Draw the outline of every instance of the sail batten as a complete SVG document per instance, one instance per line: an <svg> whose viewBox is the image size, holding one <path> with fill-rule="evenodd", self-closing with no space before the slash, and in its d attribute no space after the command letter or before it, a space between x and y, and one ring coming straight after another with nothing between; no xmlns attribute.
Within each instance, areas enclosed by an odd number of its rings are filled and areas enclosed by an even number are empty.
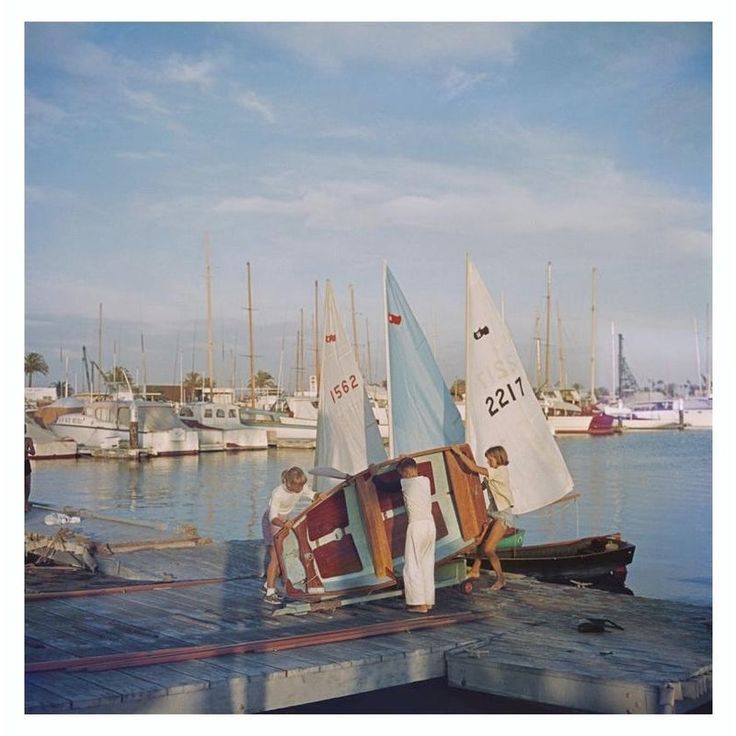
<svg viewBox="0 0 736 736"><path fill-rule="evenodd" d="M514 502L513 513L520 514L536 510L556 501L570 492L573 487L572 478L540 407L507 328L471 260L466 258L466 439L479 462L487 448L496 445L504 446L510 458L509 472Z"/></svg>
<svg viewBox="0 0 736 736"><path fill-rule="evenodd" d="M447 387L424 334L390 269L384 263L384 285L386 320L387 366L387 383L389 394L391 455L396 456L426 449L464 442L464 430L461 417Z"/></svg>
<svg viewBox="0 0 736 736"><path fill-rule="evenodd" d="M353 346L349 340L340 318L331 284L327 280L325 291L325 308L323 342L322 348L315 466L332 468L349 475L360 472L371 463L379 463L387 458L379 430L367 393L365 382L359 367ZM322 478L320 474L315 476L314 486L318 491L335 485Z"/></svg>

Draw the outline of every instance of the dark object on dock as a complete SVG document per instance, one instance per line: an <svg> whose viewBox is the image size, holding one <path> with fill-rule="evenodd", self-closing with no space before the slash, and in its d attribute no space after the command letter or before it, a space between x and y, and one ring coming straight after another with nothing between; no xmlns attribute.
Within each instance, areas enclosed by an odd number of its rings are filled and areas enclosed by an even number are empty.
<svg viewBox="0 0 736 736"><path fill-rule="evenodd" d="M623 540L618 532L610 535L583 538L547 544L525 546L498 550L504 571L521 574L548 582L569 583L590 583L597 584L615 581L619 585L623 585L626 575L626 566L632 562L636 546ZM489 567L486 560L483 567Z"/></svg>
<svg viewBox="0 0 736 736"><path fill-rule="evenodd" d="M605 632L607 628L615 629L623 631L625 629L609 619L595 618L587 618L586 620L579 623L577 628L579 632L588 633L601 633Z"/></svg>

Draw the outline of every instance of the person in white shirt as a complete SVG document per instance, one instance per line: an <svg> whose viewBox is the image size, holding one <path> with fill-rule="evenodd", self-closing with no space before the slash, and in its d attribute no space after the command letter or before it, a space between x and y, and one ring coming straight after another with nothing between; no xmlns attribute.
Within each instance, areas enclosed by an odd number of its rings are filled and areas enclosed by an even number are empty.
<svg viewBox="0 0 736 736"><path fill-rule="evenodd" d="M262 530L264 542L267 547L268 561L266 575L266 581L265 602L276 605L282 602L275 588L277 575L279 574L279 563L274 548L274 535L279 529L289 525L288 514L293 510L300 498L305 497L312 501L317 496L307 482L307 476L301 468L293 467L282 472L281 478L282 482L271 493L268 506L262 518Z"/></svg>
<svg viewBox="0 0 736 736"><path fill-rule="evenodd" d="M488 481L491 499L489 513L493 521L479 547L469 575L471 577L479 577L481 562L481 553L487 557L492 568L496 575L496 580L491 587L491 591L498 591L504 588L506 583L500 560L495 549L509 527L513 526L514 522L511 510L513 506L513 497L510 486L508 469L509 461L505 448L501 446L495 446L487 449L485 455L489 468L478 467L478 472L486 476Z"/></svg>
<svg viewBox="0 0 736 736"><path fill-rule="evenodd" d="M417 464L412 457L401 458L397 466L401 479L402 493L408 519L404 559L403 578L406 604L409 611L426 613L435 605L435 589L434 580L436 527L431 511L431 490L428 477L418 475Z"/></svg>

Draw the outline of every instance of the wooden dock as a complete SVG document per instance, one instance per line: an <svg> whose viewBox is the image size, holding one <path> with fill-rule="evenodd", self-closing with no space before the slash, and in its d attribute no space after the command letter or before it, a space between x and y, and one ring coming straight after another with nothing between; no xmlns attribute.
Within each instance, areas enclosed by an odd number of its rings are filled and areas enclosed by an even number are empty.
<svg viewBox="0 0 736 736"><path fill-rule="evenodd" d="M223 646L394 623L407 628L423 616L406 612L399 597L300 616L273 616L273 608L262 602L262 550L257 542L233 542L172 550L142 550L114 555L120 571L139 579L174 581L210 580L181 587L161 585L91 596L27 599L25 607L26 667L51 666L51 671L26 671L25 708L26 713L257 713L445 677L450 686L589 712L680 712L696 708L712 699L711 608L541 583L512 575L504 592L492 594L484 577L481 590L469 596L453 589L440 589L432 616L477 614L483 618L430 629L396 633L279 651L251 651L152 664L81 669L59 667L65 660L208 645ZM623 628L596 633L578 632L578 622L590 617L610 619Z"/></svg>

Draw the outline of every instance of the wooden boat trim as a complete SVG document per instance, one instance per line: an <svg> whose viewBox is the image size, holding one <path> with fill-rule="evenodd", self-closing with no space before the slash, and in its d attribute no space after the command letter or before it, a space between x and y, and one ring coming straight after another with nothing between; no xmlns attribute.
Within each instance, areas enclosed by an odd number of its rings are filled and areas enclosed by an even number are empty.
<svg viewBox="0 0 736 736"><path fill-rule="evenodd" d="M375 486L371 480L366 480L362 475L355 478L358 502L369 543L374 570L376 577L394 577L392 556L390 547L384 533L383 524L384 519L380 507Z"/></svg>

